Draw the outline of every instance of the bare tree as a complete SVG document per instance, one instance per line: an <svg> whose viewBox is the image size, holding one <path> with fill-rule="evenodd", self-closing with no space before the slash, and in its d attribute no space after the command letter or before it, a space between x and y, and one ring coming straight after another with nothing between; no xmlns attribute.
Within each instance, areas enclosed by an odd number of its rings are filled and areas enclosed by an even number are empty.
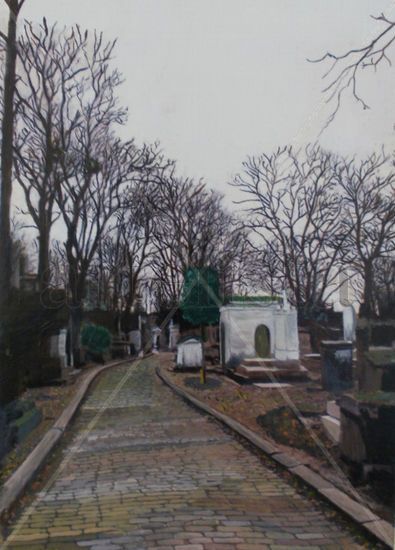
<svg viewBox="0 0 395 550"><path fill-rule="evenodd" d="M328 52L319 59L311 60L314 63L320 63L328 61L330 65L324 76L329 82L322 92L327 95L327 103L335 102L335 107L328 120L327 125L332 122L340 107L342 99L345 93L350 90L356 101L361 105L363 109L369 109L369 105L358 90L358 77L363 70L370 69L376 72L379 66L383 64L392 65L390 51L395 42L395 21L391 20L382 13L378 16L371 16L372 19L382 24L382 28L375 34L373 38L368 40L366 44L351 49L343 53L337 54L332 52Z"/></svg>
<svg viewBox="0 0 395 550"><path fill-rule="evenodd" d="M85 166L80 166L81 172L76 170L72 178L68 176L58 190L57 201L65 224L67 228L67 238L65 244L66 254L69 266L69 287L71 295L71 314L73 322L73 339L76 351L80 343L78 338L83 308L83 300L85 296L85 286L91 263L113 215L121 206L121 198L122 186L128 182L133 170L134 163L139 155L131 143L122 144L118 139L99 143L95 141L94 158L89 156L89 166L86 165L86 157L83 161Z"/></svg>
<svg viewBox="0 0 395 550"><path fill-rule="evenodd" d="M283 263L281 259L281 254L277 240L272 240L262 246L262 243L257 244L249 241L250 249L247 276L248 286L256 291L263 291L268 293L273 296L282 292L284 285L284 278Z"/></svg>
<svg viewBox="0 0 395 550"><path fill-rule="evenodd" d="M223 290L230 288L233 282L240 277L240 270L236 269L236 260L242 256L241 252L246 240L244 231L233 215L227 213L222 204L223 199L221 195L207 189L203 183L196 183L189 179L178 179L174 167L171 171L163 174L158 182L156 192L152 196L152 205L156 213L155 219L153 243L156 251L151 263L158 299L170 306L176 305L179 299L185 272L189 267L201 268L210 266L218 271Z"/></svg>
<svg viewBox="0 0 395 550"><path fill-rule="evenodd" d="M16 90L17 98L18 133L14 146L16 179L24 191L27 209L38 232L38 275L41 291L45 290L50 279L50 268L49 257L51 228L58 215L54 210L56 190L55 179L60 177L58 162L60 151L59 129L61 125L62 90L67 89L69 106L75 97L78 83L77 75L87 70L80 58L80 53L86 48L87 32L83 33L78 26L58 32L55 24L49 28L45 19L38 28L31 23L25 23L24 31L18 42L20 71ZM78 120L77 115L71 123L62 127L66 134L62 139L66 141L75 128Z"/></svg>
<svg viewBox="0 0 395 550"><path fill-rule="evenodd" d="M368 316L373 315L376 309L375 305L374 292L375 283L374 279L375 267L381 259L390 259L395 251L395 178L392 165L384 154L373 154L368 158L360 162L353 160L338 164L336 171L336 176L339 186L342 191L342 206L343 212L342 221L343 231L345 238L342 251L344 260L355 272L361 276L363 283L363 292L364 314Z"/></svg>
<svg viewBox="0 0 395 550"><path fill-rule="evenodd" d="M5 52L5 72L2 92L1 149L1 185L0 208L0 315L1 322L0 329L0 355L8 354L5 332L6 316L6 304L10 293L12 268L11 264L12 252L12 243L10 217L12 186L13 138L14 132L14 120L15 116L14 101L16 76L17 40L17 20L25 0L4 0L9 9L8 28L7 35L1 33L0 37L4 44ZM3 396L0 397L4 401Z"/></svg>
<svg viewBox="0 0 395 550"><path fill-rule="evenodd" d="M136 147L133 142L123 142L114 136L114 128L126 120L126 110L119 106L114 92L121 81L120 72L111 68L110 63L115 42L105 43L101 34L95 33L92 41L88 40L85 46L80 53L87 68L84 72L78 74L75 97L70 99L68 83L63 79L61 87L62 102L60 107L59 144L59 177L55 178L56 194L56 202L67 231L65 246L69 272L69 283L72 329L72 346L77 362L79 354L79 336L87 278L91 263L112 217L121 204L122 189L132 178L133 173L145 159L144 152Z"/></svg>
<svg viewBox="0 0 395 550"><path fill-rule="evenodd" d="M395 309L395 256L385 258L381 258L375 262L374 271L374 298L378 314L380 318L389 318L393 317Z"/></svg>
<svg viewBox="0 0 395 550"><path fill-rule="evenodd" d="M220 287L220 291L223 296L230 296L236 294L243 294L249 286L250 263L252 259L252 252L248 237L248 231L244 224L235 216L230 214L220 205L221 209L219 214L217 228L217 243L212 255L210 265L218 272Z"/></svg>
<svg viewBox="0 0 395 550"><path fill-rule="evenodd" d="M140 183L131 186L125 193L120 208L116 214L112 225L98 248L93 268L94 273L93 278L97 281L99 301L116 314L119 322L122 315L127 315L135 304L139 290L141 277L149 262L153 252L151 241L153 226L153 214L149 199L150 187ZM156 158L154 153L152 159Z"/></svg>
<svg viewBox="0 0 395 550"><path fill-rule="evenodd" d="M282 273L282 284L290 290L292 300L301 312L310 315L318 308L322 307L336 288L340 266L340 255L343 237L339 239L341 203L340 198L336 192L336 183L333 172L336 161L333 157L316 146L308 146L303 153L297 155L290 147L280 148L274 154L248 158L243 164L244 171L235 178L232 184L238 187L247 194L248 198L238 202L247 205L248 220L246 225L263 241L262 258L276 263L273 278L277 279L276 288L280 277L278 273Z"/></svg>
<svg viewBox="0 0 395 550"><path fill-rule="evenodd" d="M65 297L67 300L68 294L68 284L69 278L68 269L68 265L64 247L64 243L58 240L54 240L51 244L50 267L51 277L50 284L51 288L65 290Z"/></svg>

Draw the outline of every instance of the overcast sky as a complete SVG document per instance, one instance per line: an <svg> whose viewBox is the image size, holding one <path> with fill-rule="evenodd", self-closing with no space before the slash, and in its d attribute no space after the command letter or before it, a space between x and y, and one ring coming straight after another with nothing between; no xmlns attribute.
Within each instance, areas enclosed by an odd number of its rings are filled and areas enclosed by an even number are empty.
<svg viewBox="0 0 395 550"><path fill-rule="evenodd" d="M248 154L272 150L288 143L299 145L316 140L329 112L321 96L323 67L308 63L305 59L317 57L328 50L339 52L366 42L380 27L368 16L382 12L394 17L395 4L393 0L68 0L26 0L21 17L38 21L45 15L49 22L58 21L61 26L77 22L84 28L103 30L108 39L118 38L115 62L126 78L121 93L123 102L129 107L130 117L123 135L150 142L159 140L168 156L177 160L180 174L204 178L210 186L226 193L230 203L234 192L226 184ZM335 121L320 139L324 146L345 154L366 153L385 144L390 151L394 148L395 98L395 81L393 68L384 68L376 75L366 76L360 87L372 109L365 112L352 101L345 102ZM1 26L5 26L6 12L2 1Z"/></svg>

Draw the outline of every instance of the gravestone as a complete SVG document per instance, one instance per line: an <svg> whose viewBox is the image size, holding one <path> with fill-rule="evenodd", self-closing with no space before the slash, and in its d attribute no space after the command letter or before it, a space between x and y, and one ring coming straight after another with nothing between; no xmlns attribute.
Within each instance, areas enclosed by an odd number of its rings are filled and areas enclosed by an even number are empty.
<svg viewBox="0 0 395 550"><path fill-rule="evenodd" d="M353 387L352 368L352 355L353 349L352 342L340 341L321 341L322 386L324 390L336 393L341 393L350 389Z"/></svg>
<svg viewBox="0 0 395 550"><path fill-rule="evenodd" d="M349 305L344 308L343 313L343 337L345 341L355 341L356 335L356 314L353 306Z"/></svg>
<svg viewBox="0 0 395 550"><path fill-rule="evenodd" d="M51 336L50 341L50 357L53 358L58 359L60 366L62 369L67 367L67 354L66 349L67 329L61 329L57 335Z"/></svg>
<svg viewBox="0 0 395 550"><path fill-rule="evenodd" d="M177 349L177 344L180 338L180 330L178 325L174 324L173 325L173 321L171 321L169 327L169 350L173 351Z"/></svg>
<svg viewBox="0 0 395 550"><path fill-rule="evenodd" d="M202 342L199 338L195 337L187 337L178 343L177 348L177 358L176 362L177 368L202 368L204 359L203 350L203 346Z"/></svg>
<svg viewBox="0 0 395 550"><path fill-rule="evenodd" d="M395 349L391 346L395 333L395 320L385 320L359 319L356 333L357 355L356 386L355 390L342 396L339 401L341 416L340 452L355 474L368 481L374 491L389 502L393 502L395 490L395 472L394 465L395 433L394 429L395 421Z"/></svg>

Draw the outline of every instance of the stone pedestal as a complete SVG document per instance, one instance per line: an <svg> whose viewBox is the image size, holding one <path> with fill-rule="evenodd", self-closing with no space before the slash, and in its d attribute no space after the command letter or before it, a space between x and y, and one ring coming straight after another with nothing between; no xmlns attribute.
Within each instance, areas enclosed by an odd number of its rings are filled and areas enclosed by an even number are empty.
<svg viewBox="0 0 395 550"><path fill-rule="evenodd" d="M353 349L352 342L340 341L323 341L321 344L321 357L322 379L323 389L335 393L340 393L349 390L353 387L352 366L352 351Z"/></svg>
<svg viewBox="0 0 395 550"><path fill-rule="evenodd" d="M169 342L168 346L170 351L175 351L177 347L177 344L180 338L180 330L178 325L174 325L171 323L169 327Z"/></svg>
<svg viewBox="0 0 395 550"><path fill-rule="evenodd" d="M345 341L355 341L356 337L356 314L354 309L351 305L345 307L342 313L343 315L343 336Z"/></svg>
<svg viewBox="0 0 395 550"><path fill-rule="evenodd" d="M68 367L67 362L66 344L67 330L65 329L61 329L58 334L50 337L50 354L49 352L50 357L59 360L59 365L62 370Z"/></svg>

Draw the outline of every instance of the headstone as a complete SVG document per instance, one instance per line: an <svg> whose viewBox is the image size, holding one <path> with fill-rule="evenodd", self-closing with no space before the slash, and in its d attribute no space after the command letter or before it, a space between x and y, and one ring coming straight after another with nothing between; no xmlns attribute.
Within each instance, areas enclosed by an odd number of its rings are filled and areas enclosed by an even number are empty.
<svg viewBox="0 0 395 550"><path fill-rule="evenodd" d="M178 341L179 341L180 337L180 330L178 325L173 324L173 321L171 321L169 327L169 350L176 350Z"/></svg>
<svg viewBox="0 0 395 550"><path fill-rule="evenodd" d="M50 341L50 357L54 358L59 359L60 364L61 368L67 367L67 356L66 347L67 329L60 329L59 334L51 336Z"/></svg>
<svg viewBox="0 0 395 550"><path fill-rule="evenodd" d="M351 342L341 341L321 341L321 348L322 381L323 389L335 393L341 393L353 387L352 368L352 357L353 347Z"/></svg>
<svg viewBox="0 0 395 550"><path fill-rule="evenodd" d="M201 368L203 365L204 356L203 353L203 346L202 342L199 338L193 337L189 337L178 343L177 348L177 359L176 363L178 368Z"/></svg>
<svg viewBox="0 0 395 550"><path fill-rule="evenodd" d="M352 305L344 307L343 314L343 337L345 341L355 341L356 335L356 314L354 309Z"/></svg>

